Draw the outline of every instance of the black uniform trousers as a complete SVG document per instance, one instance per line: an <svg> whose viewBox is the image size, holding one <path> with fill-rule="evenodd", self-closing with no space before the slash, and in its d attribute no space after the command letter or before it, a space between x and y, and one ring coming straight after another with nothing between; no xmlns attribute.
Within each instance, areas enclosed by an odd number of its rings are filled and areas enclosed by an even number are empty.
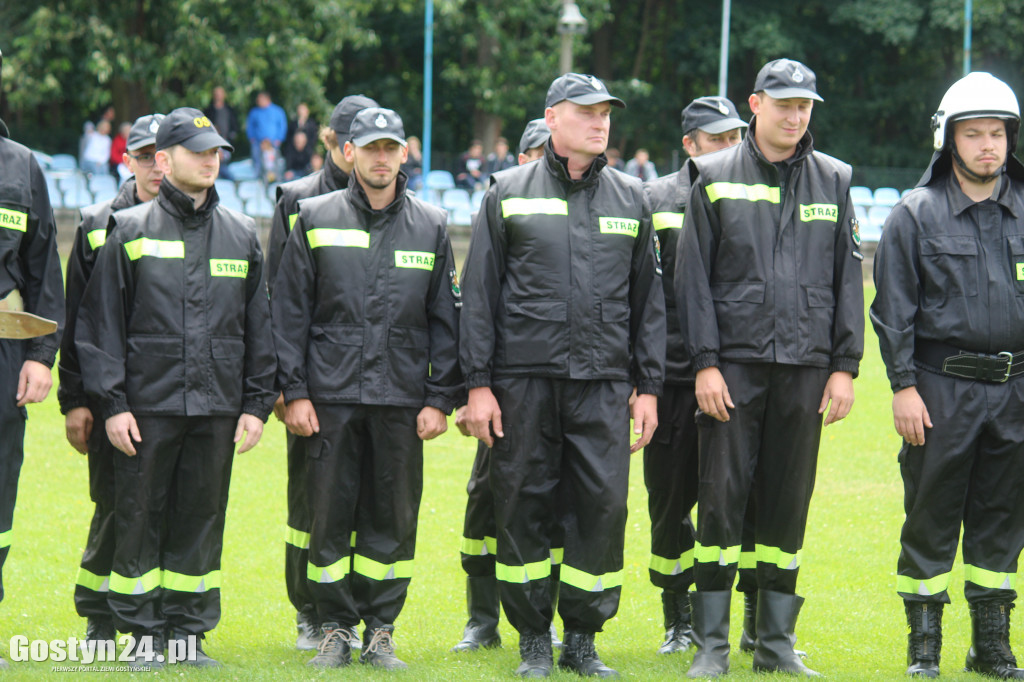
<svg viewBox="0 0 1024 682"><path fill-rule="evenodd" d="M559 613L567 631L598 632L617 611L621 589L629 462L628 399L631 389L629 382L525 377L508 377L493 380L491 388L501 409L504 437L496 440L491 453L491 480L497 525L497 574L502 605L511 624L520 632L547 633L552 619L551 578L551 517L561 518L565 546L560 575Z"/></svg>
<svg viewBox="0 0 1024 682"><path fill-rule="evenodd" d="M285 580L288 597L296 611L314 619L316 615L316 610L307 580L307 571L309 551L310 516L307 489L306 443L304 439L289 432L286 434L287 448L288 475L287 488L287 521L285 555Z"/></svg>
<svg viewBox="0 0 1024 682"><path fill-rule="evenodd" d="M925 431L925 446L911 446L905 443L898 456L904 485L906 519L901 532L901 552L898 563L897 590L907 600L949 603L947 589L962 524L965 595L970 602L1013 598L1018 557L1024 545L1024 379L1014 377L1003 383L986 383L942 375L922 370L917 372L918 388L934 427Z"/></svg>
<svg viewBox="0 0 1024 682"><path fill-rule="evenodd" d="M0 340L0 384L2 391L0 398L0 601L4 596L2 576L2 570L11 546L13 519L19 477L24 455L24 440L27 412L24 407L18 407L16 395L19 377L24 360L24 342L15 340Z"/></svg>
<svg viewBox="0 0 1024 682"><path fill-rule="evenodd" d="M142 442L134 444L138 454L130 457L119 451L114 455L116 543L108 597L117 630L137 634L169 627L196 636L213 629L220 619L220 563L237 417L168 417L136 416Z"/></svg>
<svg viewBox="0 0 1024 682"><path fill-rule="evenodd" d="M777 364L732 363L724 360L719 366L736 407L730 410L730 422L719 422L704 414L698 414L700 475L699 508L694 574L698 591L718 591L731 589L737 569L748 497L753 496L757 511L754 526L757 583L760 589L794 594L808 511L814 484L822 421L818 409L829 374L827 369Z"/></svg>
<svg viewBox="0 0 1024 682"><path fill-rule="evenodd" d="M106 619L112 617L108 601L108 589L115 542L115 502L114 455L117 451L107 437L103 419L94 419L93 428L87 446L90 497L94 505L94 513L92 517L75 587L74 601L77 612L81 617ZM94 416L99 414L99 410L91 410Z"/></svg>
<svg viewBox="0 0 1024 682"><path fill-rule="evenodd" d="M309 507L311 515L308 575L310 590L321 622L335 622L344 627L353 627L363 620L369 629L395 623L405 602L413 568L418 515L423 483L423 443L415 432L419 408L319 403L313 402L322 431L306 439Z"/></svg>
<svg viewBox="0 0 1024 682"><path fill-rule="evenodd" d="M657 587L675 592L685 593L693 582L692 568L693 564L694 530L690 514L697 501L698 481L698 448L695 418L697 404L693 383L687 384L667 384L658 402L658 427L651 442L644 450L644 474L651 524L651 562L649 568L651 582Z"/></svg>

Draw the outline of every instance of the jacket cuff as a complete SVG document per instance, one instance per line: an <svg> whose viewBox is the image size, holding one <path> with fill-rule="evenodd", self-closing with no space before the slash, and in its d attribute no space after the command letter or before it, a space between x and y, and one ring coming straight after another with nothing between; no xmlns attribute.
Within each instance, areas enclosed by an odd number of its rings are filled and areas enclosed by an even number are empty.
<svg viewBox="0 0 1024 682"><path fill-rule="evenodd" d="M126 398L120 397L104 401L104 406L102 414L104 421L116 415L130 411Z"/></svg>
<svg viewBox="0 0 1024 682"><path fill-rule="evenodd" d="M266 423L272 411L272 406L269 410L261 401L252 400L243 402L242 413L249 414L259 419L263 422Z"/></svg>
<svg viewBox="0 0 1024 682"><path fill-rule="evenodd" d="M82 407L90 407L87 397L83 395L79 396L75 395L71 396L59 397L58 402L59 400L60 411L62 415L67 415L71 410Z"/></svg>
<svg viewBox="0 0 1024 682"><path fill-rule="evenodd" d="M468 375L466 379L466 385L467 389L471 389L481 387L491 387L491 376L489 372L473 372Z"/></svg>
<svg viewBox="0 0 1024 682"><path fill-rule="evenodd" d="M637 395L648 395L661 396L663 392L663 382L656 380L644 380L637 383Z"/></svg>
<svg viewBox="0 0 1024 682"><path fill-rule="evenodd" d="M432 396L427 396L424 403L424 407L433 407L440 410L446 415L451 415L457 405L455 402L440 395L434 395Z"/></svg>
<svg viewBox="0 0 1024 682"><path fill-rule="evenodd" d="M916 372L907 372L898 375L891 380L891 386L893 393L894 393L909 387L916 386Z"/></svg>
<svg viewBox="0 0 1024 682"><path fill-rule="evenodd" d="M57 352L56 348L52 348L45 346L36 346L28 348L23 360L31 360L41 363L52 369Z"/></svg>
<svg viewBox="0 0 1024 682"><path fill-rule="evenodd" d="M694 372L711 367L719 366L719 353L712 351L701 353L692 359L692 364Z"/></svg>
<svg viewBox="0 0 1024 682"><path fill-rule="evenodd" d="M855 379L859 373L859 359L847 357L834 357L829 368L830 373L841 371L850 372Z"/></svg>
<svg viewBox="0 0 1024 682"><path fill-rule="evenodd" d="M294 400L303 399L309 399L308 387L304 384L300 384L286 387L282 390L285 402L288 403Z"/></svg>

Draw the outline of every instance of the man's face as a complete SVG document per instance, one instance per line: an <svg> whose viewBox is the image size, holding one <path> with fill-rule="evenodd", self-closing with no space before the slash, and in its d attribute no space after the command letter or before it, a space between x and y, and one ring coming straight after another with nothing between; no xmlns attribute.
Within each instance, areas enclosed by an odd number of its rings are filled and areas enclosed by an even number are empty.
<svg viewBox="0 0 1024 682"><path fill-rule="evenodd" d="M359 148L350 142L346 142L344 150L346 159L353 164L354 171L365 186L376 189L386 189L395 181L401 164L405 162L407 157L407 149L396 141L389 139L379 139Z"/></svg>
<svg viewBox="0 0 1024 682"><path fill-rule="evenodd" d="M257 105L261 108L265 108L269 106L271 102L270 96L265 93L260 93L257 97Z"/></svg>
<svg viewBox="0 0 1024 682"><path fill-rule="evenodd" d="M136 181L136 192L140 200L149 201L157 195L163 178L163 172L155 161L155 145L149 145L138 150L125 152L123 159L125 164L134 176Z"/></svg>
<svg viewBox="0 0 1024 682"><path fill-rule="evenodd" d="M201 152L193 152L180 145L156 152L156 161L164 176L176 187L187 193L197 193L212 187L218 175L220 158L219 148L215 147Z"/></svg>
<svg viewBox="0 0 1024 682"><path fill-rule="evenodd" d="M737 145L742 141L742 129L737 128L720 133L711 134L699 129L695 130L693 135L684 136L683 145L690 157L695 157Z"/></svg>
<svg viewBox="0 0 1024 682"><path fill-rule="evenodd" d="M992 118L980 118L954 122L954 143L958 152L969 170L980 176L989 176L1001 169L1006 161L1008 140L1006 134L1005 120Z"/></svg>
<svg viewBox="0 0 1024 682"><path fill-rule="evenodd" d="M811 117L813 102L810 98L775 99L764 93L756 93L751 95L748 101L752 111L758 117L755 138L763 152L781 153L792 152L807 130Z"/></svg>
<svg viewBox="0 0 1024 682"><path fill-rule="evenodd" d="M564 156L570 153L591 156L597 156L603 153L607 147L610 130L610 114L611 106L608 101L590 105L581 105L565 100L545 110L545 120L551 132L552 142L557 152Z"/></svg>
<svg viewBox="0 0 1024 682"><path fill-rule="evenodd" d="M223 104L224 100L225 102L226 94L224 88L220 86L216 86L213 91L213 100L218 106Z"/></svg>

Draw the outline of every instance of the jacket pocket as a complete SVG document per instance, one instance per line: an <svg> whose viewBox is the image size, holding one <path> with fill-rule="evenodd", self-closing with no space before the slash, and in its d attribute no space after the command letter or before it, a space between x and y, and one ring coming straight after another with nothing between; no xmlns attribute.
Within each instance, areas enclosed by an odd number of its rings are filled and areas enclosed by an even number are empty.
<svg viewBox="0 0 1024 682"><path fill-rule="evenodd" d="M211 349L214 371L214 384L211 388L211 403L213 408L235 411L241 411L244 374L245 341L240 337L223 337L213 336L211 340Z"/></svg>
<svg viewBox="0 0 1024 682"><path fill-rule="evenodd" d="M343 396L357 396L359 392L359 384L363 339L363 326L355 324L328 324L311 326L307 364L308 382L311 393L320 395Z"/></svg>
<svg viewBox="0 0 1024 682"><path fill-rule="evenodd" d="M523 300L519 301L508 301L505 306L504 314L498 323L504 325L504 333L498 336L504 340L503 356L506 366L557 367L567 366L569 351L568 304L565 300Z"/></svg>
<svg viewBox="0 0 1024 682"><path fill-rule="evenodd" d="M955 297L975 297L978 292L978 246L974 237L936 237L919 240L919 248L925 299L942 300Z"/></svg>
<svg viewBox="0 0 1024 682"><path fill-rule="evenodd" d="M1024 235L1007 236L1010 258L1010 277L1015 282L1017 296L1024 296Z"/></svg>
<svg viewBox="0 0 1024 682"><path fill-rule="evenodd" d="M402 326L395 326L389 329L387 342L388 350L388 389L399 397L411 400L423 401L425 393L425 382L428 376L430 343L428 330L421 328Z"/></svg>
<svg viewBox="0 0 1024 682"><path fill-rule="evenodd" d="M602 369L629 369L630 359L629 331L630 311L628 301L605 299L600 302L601 308L601 326L599 333L601 346L600 351L604 361Z"/></svg>
<svg viewBox="0 0 1024 682"><path fill-rule="evenodd" d="M803 356L809 358L816 356L832 356L832 336L835 312L835 296L831 287L810 286L804 285L803 288L805 308L801 316L801 327L802 331L800 345Z"/></svg>
<svg viewBox="0 0 1024 682"><path fill-rule="evenodd" d="M133 409L140 408L161 411L180 410L183 414L185 385L184 376L184 341L181 335L130 335L127 340L126 377L126 393L129 404Z"/></svg>
<svg viewBox="0 0 1024 682"><path fill-rule="evenodd" d="M720 352L726 353L735 352L745 356L753 355L758 356L763 352L766 345L772 342L772 327L774 320L763 309L765 299L766 283L757 281L745 281L741 282L721 282L713 284L711 288L719 330Z"/></svg>

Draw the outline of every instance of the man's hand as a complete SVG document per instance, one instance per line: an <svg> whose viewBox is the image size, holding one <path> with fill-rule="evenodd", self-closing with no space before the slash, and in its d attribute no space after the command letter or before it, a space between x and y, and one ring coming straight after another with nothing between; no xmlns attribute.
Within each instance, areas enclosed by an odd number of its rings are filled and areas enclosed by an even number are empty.
<svg viewBox="0 0 1024 682"><path fill-rule="evenodd" d="M133 443L141 442L141 437L136 420L131 412L123 412L106 419L105 426L108 438L115 447L129 456L135 456L137 452Z"/></svg>
<svg viewBox="0 0 1024 682"><path fill-rule="evenodd" d="M244 453L252 449L260 440L263 430L264 423L257 417L250 414L244 413L239 417L233 442L238 444L245 434L244 441L237 451L238 455Z"/></svg>
<svg viewBox="0 0 1024 682"><path fill-rule="evenodd" d="M417 434L420 439L424 441L430 440L444 433L447 429L447 419L445 414L436 407L426 406L421 410L417 416Z"/></svg>
<svg viewBox="0 0 1024 682"><path fill-rule="evenodd" d="M39 403L46 398L52 385L52 376L50 368L39 362L27 359L23 364L19 377L16 397L18 408L30 403Z"/></svg>
<svg viewBox="0 0 1024 682"><path fill-rule="evenodd" d="M466 419L469 435L477 438L489 447L493 447L494 439L491 434L492 427L495 436L504 437L502 428L501 411L496 399L489 387L478 387L469 390L469 396L466 408Z"/></svg>
<svg viewBox="0 0 1024 682"><path fill-rule="evenodd" d="M898 434L912 446L923 446L925 442L925 428L932 428L933 425L926 407L915 386L911 386L896 392L893 398L893 407L894 425Z"/></svg>
<svg viewBox="0 0 1024 682"><path fill-rule="evenodd" d="M88 449L87 445L94 425L92 411L87 407L77 407L68 411L65 421L66 438L73 448L82 454L87 454Z"/></svg>
<svg viewBox="0 0 1024 682"><path fill-rule="evenodd" d="M827 382L819 408L818 413L823 414L831 401L831 406L824 422L825 426L843 419L849 414L854 402L853 376L850 372L842 371L832 372Z"/></svg>
<svg viewBox="0 0 1024 682"><path fill-rule="evenodd" d="M461 406L456 410L455 423L457 428L463 436L470 436L466 419L467 410L466 406Z"/></svg>
<svg viewBox="0 0 1024 682"><path fill-rule="evenodd" d="M630 406L630 410L633 423L633 433L641 436L631 445L630 452L635 453L649 443L658 425L657 406L657 396L648 394L637 395Z"/></svg>
<svg viewBox="0 0 1024 682"><path fill-rule="evenodd" d="M704 413L721 422L728 422L730 418L727 408L734 408L726 383L718 367L712 366L698 371L696 374L695 393L700 410Z"/></svg>
<svg viewBox="0 0 1024 682"><path fill-rule="evenodd" d="M275 402L273 408L273 414L281 423L285 422L285 418L286 408L283 393L280 393Z"/></svg>
<svg viewBox="0 0 1024 682"><path fill-rule="evenodd" d="M310 399L297 399L287 403L284 421L289 431L297 435L307 437L320 432L320 427L315 409Z"/></svg>

